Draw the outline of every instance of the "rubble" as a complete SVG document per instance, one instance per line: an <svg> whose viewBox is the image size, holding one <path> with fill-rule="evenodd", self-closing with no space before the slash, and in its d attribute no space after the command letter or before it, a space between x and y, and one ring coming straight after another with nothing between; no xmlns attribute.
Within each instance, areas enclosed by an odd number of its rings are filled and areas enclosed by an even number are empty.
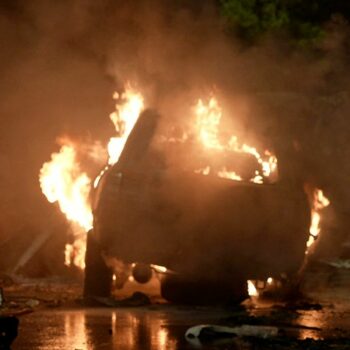
<svg viewBox="0 0 350 350"><path fill-rule="evenodd" d="M268 338L277 336L280 330L276 327L268 326L264 326L256 325L258 326L250 325L244 325L237 327L229 327L217 325L199 325L190 328L186 331L185 336L187 338L197 338L206 339L210 338L231 337L239 336L240 337L251 337Z"/></svg>

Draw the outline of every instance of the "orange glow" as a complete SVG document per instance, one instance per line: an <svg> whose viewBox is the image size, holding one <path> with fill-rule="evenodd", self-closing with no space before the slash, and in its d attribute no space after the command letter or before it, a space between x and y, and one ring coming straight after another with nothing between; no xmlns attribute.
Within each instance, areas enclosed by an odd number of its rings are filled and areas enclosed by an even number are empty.
<svg viewBox="0 0 350 350"><path fill-rule="evenodd" d="M62 212L66 215L67 219L77 224L83 229L87 231L92 228L92 215L90 206L88 200L91 182L86 173L82 172L76 158L76 150L73 144L63 144L59 152L51 155L51 160L43 165L40 171L40 184L42 191L50 203L58 203Z"/></svg>
<svg viewBox="0 0 350 350"><path fill-rule="evenodd" d="M108 156L108 165L110 166L115 164L119 159L128 137L136 123L140 114L144 107L144 101L143 96L128 85L124 93L120 94L116 92L113 97L116 101L115 112L111 113L110 118L115 128L117 135L110 138L107 146ZM108 168L107 165L96 178L94 181L94 189L98 186L99 181Z"/></svg>
<svg viewBox="0 0 350 350"><path fill-rule="evenodd" d="M276 173L277 169L277 158L269 151L265 151L263 156L258 152L256 148L243 143L244 144L239 143L237 136L233 135L230 138L228 142L224 143L219 140L219 132L222 115L222 110L216 98L212 97L206 105L200 98L195 108L195 114L197 119L196 124L199 141L200 141L204 148L211 150L227 151L250 154L254 156L261 167L262 171L256 173L254 177L250 179L250 181L258 184L263 184L263 176L268 177ZM216 175L220 177L226 178L237 181L243 181L240 175L233 171L229 171L224 167L217 171ZM207 168L196 171L197 172L206 175L212 172Z"/></svg>
<svg viewBox="0 0 350 350"><path fill-rule="evenodd" d="M216 174L220 177L229 179L237 181L242 181L242 178L237 174L233 171L227 171L225 167L224 168Z"/></svg>
<svg viewBox="0 0 350 350"><path fill-rule="evenodd" d="M309 231L310 235L307 244L306 254L308 254L311 248L319 235L321 230L320 226L321 218L321 213L323 209L330 205L330 201L324 194L322 190L318 189L314 189L311 200L311 221Z"/></svg>
<svg viewBox="0 0 350 350"><path fill-rule="evenodd" d="M77 152L75 147L70 141L64 140L59 152L52 154L51 160L43 165L40 171L40 184L42 191L50 203L58 203L60 209L71 223L72 231L76 241L72 244L67 244L65 254L65 264L69 265L73 264L84 269L85 243L86 237L81 235L92 228L92 213L89 201L89 196L91 181L87 174L81 170L77 158Z"/></svg>
<svg viewBox="0 0 350 350"><path fill-rule="evenodd" d="M252 280L248 280L247 283L248 295L251 297L258 296L259 294L257 288L255 286L254 282Z"/></svg>
<svg viewBox="0 0 350 350"><path fill-rule="evenodd" d="M222 115L222 111L218 104L217 100L215 98L211 98L206 106L201 99L198 102L195 110L197 118L197 125L199 138L202 143L206 148L213 149L218 149L222 150L224 148L219 141L218 138L219 127Z"/></svg>
<svg viewBox="0 0 350 350"><path fill-rule="evenodd" d="M205 175L209 175L210 171L210 167L208 166L204 168L202 168L195 170L195 173Z"/></svg>
<svg viewBox="0 0 350 350"><path fill-rule="evenodd" d="M116 105L116 111L111 114L110 118L114 125L117 133L117 136L111 138L108 144L108 150L109 158L108 163L111 165L115 164L118 160L130 133L137 121L140 114L144 107L144 100L141 94L135 91L128 85L124 93L121 94L115 93L113 97L117 102Z"/></svg>
<svg viewBox="0 0 350 350"><path fill-rule="evenodd" d="M166 267L158 265L152 264L151 265L151 266L155 271L163 273L165 273L169 270Z"/></svg>
<svg viewBox="0 0 350 350"><path fill-rule="evenodd" d="M85 265L84 261L86 245L86 233L92 228L93 218L89 197L91 188L91 180L86 173L81 170L80 165L77 159L77 151L76 147L71 141L64 140L59 152L52 154L51 160L43 165L40 171L40 184L42 191L50 203L58 203L60 209L70 223L74 238L73 244L66 244L65 253L65 264L69 266L74 265L84 270ZM117 135L111 138L108 144L108 164L112 165L117 162L124 147L127 139L137 120L139 115L143 108L143 96L128 86L123 94L114 93L114 98L116 101L116 111L111 114L110 117L116 129ZM106 167L94 181L94 187L96 187L99 180L107 168Z"/></svg>
<svg viewBox="0 0 350 350"><path fill-rule="evenodd" d="M93 218L89 198L92 182L88 175L81 169L77 155L77 148L75 144L67 140L62 143L60 151L51 155L51 160L43 165L40 171L40 185L42 190L49 202L53 203L57 202L61 211L63 212L70 223L74 238L73 244L66 244L65 259L66 265L74 265L84 269L84 260L86 240L86 233L92 228ZM206 104L200 99L195 107L196 125L196 133L201 145L208 150L228 151L253 155L261 166L261 171L257 171L250 181L259 184L264 183L264 177L272 176L277 170L277 158L267 150L261 155L257 149L244 143L239 143L238 138L233 135L225 143L219 139L220 124L222 117L222 110L215 98L211 98ZM108 157L108 164L96 178L92 185L96 188L101 177L107 169L118 161L127 139L136 123L140 114L144 108L144 100L142 95L128 85L123 93L115 93L113 97L116 101L115 110L110 116L116 131L116 135L110 139L107 147ZM242 175L225 167L217 170L207 166L195 171L204 175L212 175L242 182ZM96 157L100 156L101 152L94 152Z"/></svg>

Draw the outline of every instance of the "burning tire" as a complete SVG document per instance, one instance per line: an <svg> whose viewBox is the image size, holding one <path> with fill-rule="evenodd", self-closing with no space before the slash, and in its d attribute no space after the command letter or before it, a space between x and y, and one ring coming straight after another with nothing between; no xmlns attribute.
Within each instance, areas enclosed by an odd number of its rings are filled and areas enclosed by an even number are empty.
<svg viewBox="0 0 350 350"><path fill-rule="evenodd" d="M215 281L211 280L197 280L189 277L185 277L177 275L171 275L169 274L164 276L161 281L161 294L163 298L170 302L183 304L202 305L214 304L231 305L239 304L248 297L246 283L244 279L240 278L236 278L233 282L228 280L219 280Z"/></svg>
<svg viewBox="0 0 350 350"><path fill-rule="evenodd" d="M102 251L99 244L93 236L92 232L91 230L87 236L87 243L85 261L85 268L84 291L84 297L106 297L110 296L111 291L112 275L112 271L106 265L104 260L102 256Z"/></svg>

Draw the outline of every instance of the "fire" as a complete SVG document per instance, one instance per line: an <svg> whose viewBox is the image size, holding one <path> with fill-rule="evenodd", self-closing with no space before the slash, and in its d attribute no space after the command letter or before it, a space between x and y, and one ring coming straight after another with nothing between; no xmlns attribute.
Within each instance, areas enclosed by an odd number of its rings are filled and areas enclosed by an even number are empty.
<svg viewBox="0 0 350 350"><path fill-rule="evenodd" d="M85 265L84 261L86 245L86 233L93 227L93 217L89 198L92 182L88 175L82 171L77 158L77 147L71 142L66 140L62 142L60 152L52 154L51 160L43 165L41 169L39 178L42 191L50 203L58 203L60 209L65 215L71 226L74 238L73 244L66 244L65 255L65 264L78 266L83 269ZM136 122L144 104L142 95L128 86L123 94L115 93L113 97L116 101L116 111L111 114L110 117L116 129L117 135L111 138L106 151L108 151L108 164L112 165L117 162L124 147L127 139ZM99 180L105 170L94 180L94 186L97 186Z"/></svg>
<svg viewBox="0 0 350 350"><path fill-rule="evenodd" d="M199 138L202 143L206 148L211 149L217 149L221 150L224 148L221 144L218 139L219 127L222 114L221 108L220 108L216 99L212 97L209 101L208 105L205 105L201 99L198 102L195 110L197 118L197 125Z"/></svg>
<svg viewBox="0 0 350 350"><path fill-rule="evenodd" d="M166 267L158 265L152 264L151 263L151 267L156 271L161 273L165 273L169 270Z"/></svg>
<svg viewBox="0 0 350 350"><path fill-rule="evenodd" d="M142 95L129 86L128 85L124 93L120 94L116 92L113 97L116 101L115 110L116 111L110 114L110 118L115 128L117 135L110 139L107 147L108 155L108 164L95 179L94 184L94 188L96 188L100 179L110 165L114 165L118 161L129 135L136 123L140 114L144 107L144 100Z"/></svg>
<svg viewBox="0 0 350 350"><path fill-rule="evenodd" d="M307 255L315 241L319 235L320 231L321 213L323 209L330 205L330 201L324 194L322 190L318 189L314 189L312 194L311 203L311 222L309 231L310 235L307 243L307 247L306 253Z"/></svg>
<svg viewBox="0 0 350 350"><path fill-rule="evenodd" d="M259 296L259 293L252 280L248 280L247 283L248 296L249 295L251 297Z"/></svg>
<svg viewBox="0 0 350 350"><path fill-rule="evenodd" d="M222 170L217 173L218 176L224 178L226 178L237 181L242 181L242 178L237 174L233 171L229 171L224 167Z"/></svg>
<svg viewBox="0 0 350 350"><path fill-rule="evenodd" d="M116 111L111 114L110 118L114 125L118 136L111 138L108 144L108 150L109 158L108 163L111 165L115 164L119 159L121 153L124 147L128 137L137 121L140 114L144 107L144 100L142 95L134 90L128 86L124 93L121 94L115 93L113 97L117 102L116 105Z"/></svg>
<svg viewBox="0 0 350 350"><path fill-rule="evenodd" d="M92 228L93 217L89 201L89 197L91 181L87 174L81 170L77 157L77 151L74 145L66 139L58 153L53 153L50 161L44 164L41 169L39 178L42 191L50 203L58 203L60 209L71 223L73 234L76 241L72 244L66 244L65 261L66 265L74 264L83 268L84 267L85 245L85 237L81 235L88 231Z"/></svg>
<svg viewBox="0 0 350 350"><path fill-rule="evenodd" d="M65 260L67 265L74 265L84 268L84 259L86 239L86 234L92 227L93 219L89 196L92 182L86 172L82 171L77 158L77 146L66 140L62 145L59 152L53 154L50 161L44 164L40 172L40 183L42 191L51 203L57 202L61 210L71 224L73 234L75 239L73 243L66 245ZM263 178L275 173L277 166L277 158L267 150L262 157L257 149L246 144L240 144L236 136L231 136L228 142L222 142L219 138L220 124L222 116L222 110L215 98L211 98L207 104L199 100L195 110L195 114L197 118L196 127L199 139L204 148L209 150L230 151L241 153L247 153L253 155L261 166L261 172L257 171L255 175L250 181L257 183L263 183ZM112 137L107 145L108 159L108 165L95 180L93 184L95 188L100 178L107 169L118 161L128 137L137 121L140 114L144 107L144 100L142 95L128 85L123 93L115 93L113 97L116 102L115 110L110 116L116 131L116 136ZM238 181L242 180L241 175L225 167L214 171L208 166L195 171L206 175L211 174Z"/></svg>
<svg viewBox="0 0 350 350"><path fill-rule="evenodd" d="M40 184L42 191L50 203L58 203L61 210L66 216L68 220L76 224L86 231L92 228L92 215L91 208L88 201L91 181L85 172L82 172L78 163L76 150L73 144L63 144L59 152L52 154L51 161L44 164L40 171Z"/></svg>
<svg viewBox="0 0 350 350"><path fill-rule="evenodd" d="M261 166L262 172L256 172L255 176L250 179L251 182L262 184L263 182L263 176L268 177L276 173L277 169L277 158L269 151L265 151L263 156L253 147L243 143L244 144L239 143L237 136L231 136L228 142L224 143L219 139L219 132L222 115L222 111L216 98L212 97L206 105L200 98L195 108L195 112L197 120L196 124L199 140L204 148L211 150L228 151L240 153L244 153L253 155ZM229 171L224 167L217 172L217 176L230 179L237 181L243 181L240 175L233 171ZM209 174L211 169L205 168L204 169L195 171L204 174Z"/></svg>

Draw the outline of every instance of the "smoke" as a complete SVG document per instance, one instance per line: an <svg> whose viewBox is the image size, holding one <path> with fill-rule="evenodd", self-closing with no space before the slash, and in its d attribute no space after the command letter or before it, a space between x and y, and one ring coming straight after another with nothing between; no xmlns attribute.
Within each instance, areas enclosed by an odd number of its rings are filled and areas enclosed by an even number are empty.
<svg viewBox="0 0 350 350"><path fill-rule="evenodd" d="M132 2L105 0L99 1L75 0L71 1L18 0L0 2L0 37L2 49L0 54L1 92L0 106L1 118L0 158L2 166L0 178L2 198L1 203L0 237L8 234L29 223L40 226L44 212L49 213L52 209L41 194L38 182L39 168L57 148L54 140L67 134L71 138L105 142L114 130L107 117L113 109L112 93L115 89L120 90L126 81L136 84L145 95L149 105L156 108L168 118L185 117L198 97L208 97L213 90L222 101L227 117L246 141L253 141L275 149L288 170L297 178L309 180L322 187L343 218L341 231L347 223L345 218L350 210L350 193L347 185L350 169L347 161L350 151L348 142L349 126L347 119L349 104L347 64L347 26L337 18L329 26L327 39L317 53L301 53L267 36L251 47L246 47L227 33L214 3L210 1L142 1Z"/></svg>

